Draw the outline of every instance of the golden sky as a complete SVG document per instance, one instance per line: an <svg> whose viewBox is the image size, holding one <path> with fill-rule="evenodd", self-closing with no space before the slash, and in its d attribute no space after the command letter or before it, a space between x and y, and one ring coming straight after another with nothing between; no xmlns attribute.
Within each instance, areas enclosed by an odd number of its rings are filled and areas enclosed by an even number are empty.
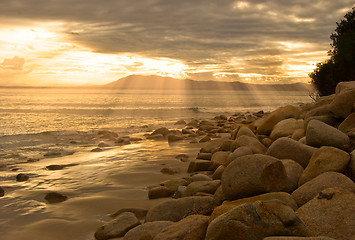
<svg viewBox="0 0 355 240"><path fill-rule="evenodd" d="M220 0L132 0L128 1L106 0L15 0L0 2L0 86L41 85L51 86L58 85L104 84L132 74L155 75L202 80L237 81L256 83L275 83L308 82L308 73L314 69L316 63L325 60L330 46L329 35L334 31L336 24L354 5L353 1L343 0L337 1L329 0L319 1L298 0L292 2L280 0L264 1L260 0L244 1Z"/></svg>

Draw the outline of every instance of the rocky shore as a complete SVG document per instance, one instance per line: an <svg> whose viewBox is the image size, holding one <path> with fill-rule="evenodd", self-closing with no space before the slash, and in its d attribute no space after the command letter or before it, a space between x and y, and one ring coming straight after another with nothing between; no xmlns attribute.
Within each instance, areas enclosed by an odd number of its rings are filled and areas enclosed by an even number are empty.
<svg viewBox="0 0 355 240"><path fill-rule="evenodd" d="M265 112L238 114L229 117L220 115L211 120L194 119L187 123L183 120L176 123L179 130L160 128L145 137L149 139L165 139L171 143L178 141L205 142L200 151L191 162L185 154L178 154L176 158L189 163L185 177L174 179L175 169L168 166L162 169L161 173L172 175L170 179L154 186L149 186L149 199L168 198L150 209L131 208L121 209L111 216L112 220L97 229L94 237L98 240L113 239L136 240L176 240L180 239L199 240L235 239L298 240L315 239L319 240L340 239L349 240L355 238L355 150L355 82L344 82L337 85L336 94L321 98L315 103L298 106L283 106L270 113Z"/></svg>

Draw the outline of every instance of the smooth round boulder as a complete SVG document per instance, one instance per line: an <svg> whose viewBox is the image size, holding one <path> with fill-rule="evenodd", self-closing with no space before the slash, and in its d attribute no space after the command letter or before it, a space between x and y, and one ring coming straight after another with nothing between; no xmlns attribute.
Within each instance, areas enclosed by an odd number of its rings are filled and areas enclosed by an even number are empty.
<svg viewBox="0 0 355 240"><path fill-rule="evenodd" d="M311 120L308 124L306 132L306 137L307 145L308 145L316 147L327 146L331 146L336 147L342 149L346 149L349 145L350 141L348 136L344 133L333 127L320 121L316 120Z"/></svg>
<svg viewBox="0 0 355 240"><path fill-rule="evenodd" d="M355 100L355 89L343 89L345 90L341 91L337 94L336 94L334 99L330 104L329 109L332 113L338 117L345 118L351 113Z"/></svg>
<svg viewBox="0 0 355 240"><path fill-rule="evenodd" d="M214 172L212 176L212 179L215 180L221 180L221 178L225 168L226 167L222 165L218 167Z"/></svg>
<svg viewBox="0 0 355 240"><path fill-rule="evenodd" d="M195 174L191 176L191 178L193 182L200 181L210 181L214 180L210 177L204 174Z"/></svg>
<svg viewBox="0 0 355 240"><path fill-rule="evenodd" d="M338 187L355 193L355 184L353 181L343 174L335 172L327 172L322 174L307 182L298 188L291 194L299 206L302 206L313 198L321 191L327 188Z"/></svg>
<svg viewBox="0 0 355 240"><path fill-rule="evenodd" d="M251 203L247 203L236 207L216 218L208 226L205 240L219 240L223 239L234 240L238 240L263 239L264 237L278 235L304 236L308 236L307 230L303 224L293 211L293 209L277 201L258 201Z"/></svg>
<svg viewBox="0 0 355 240"><path fill-rule="evenodd" d="M353 179L355 179L355 150L353 150L350 154L351 158L349 166L350 167L350 171L352 175Z"/></svg>
<svg viewBox="0 0 355 240"><path fill-rule="evenodd" d="M171 221L176 222L189 215L193 215L197 214L206 215L210 214L213 210L216 204L214 198L206 196L206 197L195 196L191 197L186 197L178 199L174 199L166 201L155 206L149 209L146 218L146 222L159 221Z"/></svg>
<svg viewBox="0 0 355 240"><path fill-rule="evenodd" d="M288 180L285 168L281 161L273 157L260 154L249 155L240 157L231 162L225 169L222 175L221 182L222 188L226 198L231 200L260 194L270 192L280 191L287 187L287 182Z"/></svg>
<svg viewBox="0 0 355 240"><path fill-rule="evenodd" d="M214 153L213 154L211 160L213 169L217 169L220 165L226 165L228 157L231 153L230 151L218 151Z"/></svg>
<svg viewBox="0 0 355 240"><path fill-rule="evenodd" d="M232 161L239 157L247 155L253 154L253 151L249 148L251 147L245 146L244 146L236 148L231 154L230 153L225 164L224 165L224 166L228 166Z"/></svg>
<svg viewBox="0 0 355 240"><path fill-rule="evenodd" d="M44 197L46 201L50 204L59 203L67 200L67 196L64 195L56 192L50 192L48 193L47 193L45 197Z"/></svg>
<svg viewBox="0 0 355 240"><path fill-rule="evenodd" d="M155 236L154 240L175 240L179 239L194 240L202 240L205 238L208 222L208 217L201 215L192 215L183 219L178 222L172 224L164 229Z"/></svg>
<svg viewBox="0 0 355 240"><path fill-rule="evenodd" d="M150 135L156 135L160 134L164 136L168 135L170 133L169 129L165 128L166 127L162 127L160 128L159 128L153 131L154 132Z"/></svg>
<svg viewBox="0 0 355 240"><path fill-rule="evenodd" d="M212 163L211 161L207 160L195 160L190 162L188 167L187 172L191 173L192 172L201 171L205 171L209 170Z"/></svg>
<svg viewBox="0 0 355 240"><path fill-rule="evenodd" d="M315 197L297 210L296 214L306 226L312 236L328 236L340 240L347 240L354 239L355 233L355 194L340 188L328 188L318 193L316 197Z"/></svg>
<svg viewBox="0 0 355 240"><path fill-rule="evenodd" d="M270 147L268 149L266 153L266 154L274 157L280 159L290 159L295 161L301 165L304 169L307 166L312 155L315 152L316 148L302 144L301 142L293 140L293 139L285 137L281 137L272 143Z"/></svg>
<svg viewBox="0 0 355 240"><path fill-rule="evenodd" d="M288 178L287 187L284 189L282 190L289 193L295 190L298 186L298 182L300 177L304 170L302 166L296 162L292 160L288 159L283 159L281 161L285 168L287 177Z"/></svg>
<svg viewBox="0 0 355 240"><path fill-rule="evenodd" d="M325 172L343 172L347 166L350 160L350 155L347 153L337 148L326 146L324 146L319 149L315 151L310 160L309 163L301 175L299 179L298 186L300 186L314 178L319 175Z"/></svg>
<svg viewBox="0 0 355 240"><path fill-rule="evenodd" d="M301 119L289 118L290 119L285 119L277 123L274 127L270 135L270 138L274 140L279 138L282 137L292 136L293 132L297 129L303 129L304 121L305 120Z"/></svg>
<svg viewBox="0 0 355 240"><path fill-rule="evenodd" d="M249 128L245 126L241 126L238 131L236 137L237 138L244 135L251 137L257 138L253 131Z"/></svg>
<svg viewBox="0 0 355 240"><path fill-rule="evenodd" d="M200 152L203 153L211 153L215 151L215 150L220 148L221 146L227 139L221 138L220 139L216 139L209 142L202 148L201 148Z"/></svg>
<svg viewBox="0 0 355 240"><path fill-rule="evenodd" d="M235 140L231 147L232 152L233 151L238 148L241 147L245 146L249 147L252 151L252 152L256 154L257 153L263 154L266 152L267 148L256 138L244 135L242 135Z"/></svg>
<svg viewBox="0 0 355 240"><path fill-rule="evenodd" d="M29 178L29 176L25 174L21 173L19 173L16 177L16 181L20 182L27 181Z"/></svg>
<svg viewBox="0 0 355 240"><path fill-rule="evenodd" d="M160 183L160 185L165 187L169 189L169 190L173 192L177 191L178 187L181 186L187 186L189 183L189 181L185 179L181 178L176 178L174 179L169 179L165 181Z"/></svg>
<svg viewBox="0 0 355 240"><path fill-rule="evenodd" d="M140 222L133 213L129 212L124 212L119 215L114 219L99 228L95 233L95 238L98 240L106 240L112 238L122 237L131 229L140 224Z"/></svg>
<svg viewBox="0 0 355 240"><path fill-rule="evenodd" d="M197 194L199 192L214 194L217 189L220 185L221 180L209 180L207 181L198 181L190 183L187 187L185 193L184 191L183 197L189 196L193 196Z"/></svg>
<svg viewBox="0 0 355 240"><path fill-rule="evenodd" d="M302 110L298 107L290 105L282 107L281 107L277 109L274 111L264 119L263 120L257 128L257 133L264 135L269 135L273 129L276 124L282 120L289 118L299 118Z"/></svg>
<svg viewBox="0 0 355 240"><path fill-rule="evenodd" d="M123 239L126 240L143 240L145 239L150 240L154 239L155 236L164 229L174 223L170 221L154 221L156 222L151 222L145 223L134 228L130 230L125 234Z"/></svg>
<svg viewBox="0 0 355 240"><path fill-rule="evenodd" d="M173 193L174 192L170 189L164 186L160 186L158 187L154 187L150 189L149 188L148 194L148 198L150 199L165 198L171 196Z"/></svg>
<svg viewBox="0 0 355 240"><path fill-rule="evenodd" d="M339 126L338 129L343 132L346 133L353 128L355 128L355 113L351 113Z"/></svg>

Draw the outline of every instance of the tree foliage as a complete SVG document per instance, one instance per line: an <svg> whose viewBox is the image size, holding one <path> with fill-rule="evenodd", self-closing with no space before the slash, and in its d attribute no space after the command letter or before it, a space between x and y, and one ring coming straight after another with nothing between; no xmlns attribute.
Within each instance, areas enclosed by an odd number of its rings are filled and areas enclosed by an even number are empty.
<svg viewBox="0 0 355 240"><path fill-rule="evenodd" d="M330 59L323 63L318 63L316 68L310 75L312 84L314 85L321 96L333 94L335 91L336 84L342 81L355 81L355 8L352 8L352 11L348 12L341 21L336 23L337 27L334 33L329 37L332 41L331 46L332 48L329 52Z"/></svg>

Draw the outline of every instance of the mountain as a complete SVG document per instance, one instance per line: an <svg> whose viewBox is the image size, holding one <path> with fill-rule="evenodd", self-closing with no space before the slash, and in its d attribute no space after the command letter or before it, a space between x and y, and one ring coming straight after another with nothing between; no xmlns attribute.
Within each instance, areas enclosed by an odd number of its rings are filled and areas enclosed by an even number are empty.
<svg viewBox="0 0 355 240"><path fill-rule="evenodd" d="M182 80L168 77L155 76L131 75L112 82L102 86L105 88L115 89L148 90L240 90L263 91L308 91L311 89L311 85L302 83L284 84L256 84L242 83L237 81L233 82L205 81L198 81L187 79Z"/></svg>

